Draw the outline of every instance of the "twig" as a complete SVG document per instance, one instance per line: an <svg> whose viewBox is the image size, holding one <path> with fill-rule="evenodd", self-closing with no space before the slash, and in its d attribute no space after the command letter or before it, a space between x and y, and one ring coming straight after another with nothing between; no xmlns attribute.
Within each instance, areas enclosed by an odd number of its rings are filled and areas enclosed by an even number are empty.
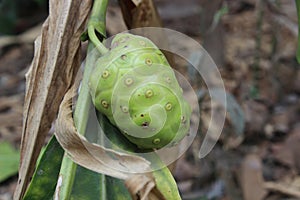
<svg viewBox="0 0 300 200"><path fill-rule="evenodd" d="M295 188L290 186L290 185L281 184L281 183L270 182L266 182L264 185L264 186L266 189L282 193L288 195L293 196L299 198L300 198L300 193L299 188Z"/></svg>

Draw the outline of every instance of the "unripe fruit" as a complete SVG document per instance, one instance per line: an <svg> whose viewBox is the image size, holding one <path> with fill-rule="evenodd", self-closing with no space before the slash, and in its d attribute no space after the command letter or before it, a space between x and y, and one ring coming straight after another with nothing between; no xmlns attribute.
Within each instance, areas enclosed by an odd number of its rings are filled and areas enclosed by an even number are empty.
<svg viewBox="0 0 300 200"><path fill-rule="evenodd" d="M110 51L98 59L94 70L90 79L90 84L92 99L97 110L107 116L111 123L118 127L123 134L133 143L143 149L159 149L169 144L171 146L179 142L189 131L191 111L190 106L183 97L182 90L177 81L174 73L163 53L147 38L126 33L122 33L115 36L112 42ZM146 134L141 137L135 134L136 130L141 130L138 134ZM129 120L130 124L125 121ZM150 132L155 134L149 135Z"/></svg>

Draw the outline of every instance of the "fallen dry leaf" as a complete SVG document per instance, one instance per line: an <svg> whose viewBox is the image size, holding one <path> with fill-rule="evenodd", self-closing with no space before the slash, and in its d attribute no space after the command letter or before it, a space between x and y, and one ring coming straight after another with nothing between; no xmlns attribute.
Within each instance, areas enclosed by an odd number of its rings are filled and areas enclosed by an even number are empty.
<svg viewBox="0 0 300 200"><path fill-rule="evenodd" d="M276 192L280 192L280 193L295 197L298 199L300 198L300 194L299 190L300 188L292 185L291 184L281 183L271 182L267 182L264 184L264 188L268 190Z"/></svg>
<svg viewBox="0 0 300 200"><path fill-rule="evenodd" d="M295 126L291 131L288 137L284 142L284 143L277 145L273 145L272 148L274 156L275 159L283 164L288 166L299 173L300 171L300 162L299 158L300 154L299 155L300 137L300 125L299 123L295 125Z"/></svg>
<svg viewBox="0 0 300 200"><path fill-rule="evenodd" d="M243 103L242 108L243 108L245 116L246 125L245 129L251 134L258 133L262 132L264 129L264 127L269 117L268 108L264 103L258 101L252 100L248 100L244 102Z"/></svg>
<svg viewBox="0 0 300 200"><path fill-rule="evenodd" d="M264 182L262 174L262 164L260 159L257 155L253 154L248 154L250 155L247 155L243 162L241 166L240 176L240 180L242 188L244 199L245 200L263 200L267 192L264 188Z"/></svg>

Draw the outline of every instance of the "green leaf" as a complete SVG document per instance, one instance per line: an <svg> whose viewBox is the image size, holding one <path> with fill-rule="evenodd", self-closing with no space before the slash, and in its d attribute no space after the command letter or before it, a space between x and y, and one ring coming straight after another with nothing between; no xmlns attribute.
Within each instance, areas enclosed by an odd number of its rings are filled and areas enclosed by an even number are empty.
<svg viewBox="0 0 300 200"><path fill-rule="evenodd" d="M41 154L37 166L37 168L34 174L31 182L24 196L23 200L38 200L42 199L45 200L52 199L55 189L58 177L62 159L64 154L64 151L53 135L45 149Z"/></svg>
<svg viewBox="0 0 300 200"><path fill-rule="evenodd" d="M0 182L4 181L5 180L11 176L17 174L19 165L19 159L20 155L19 151L15 150L10 143L6 142L0 142Z"/></svg>
<svg viewBox="0 0 300 200"><path fill-rule="evenodd" d="M75 179L74 182L70 199L73 200L82 199L87 200L91 199L92 200L102 199L101 196L104 192L102 187L101 186L101 180L103 175L100 174L89 170L85 168L78 165L76 171Z"/></svg>
<svg viewBox="0 0 300 200"><path fill-rule="evenodd" d="M300 64L300 0L295 0L296 2L297 11L298 15L298 25L299 23L298 28L298 44L297 53L296 55L298 63Z"/></svg>
<svg viewBox="0 0 300 200"><path fill-rule="evenodd" d="M132 199L126 187L125 186L124 181L119 179L114 178L109 176L105 176L106 190L106 199L117 200L130 200Z"/></svg>

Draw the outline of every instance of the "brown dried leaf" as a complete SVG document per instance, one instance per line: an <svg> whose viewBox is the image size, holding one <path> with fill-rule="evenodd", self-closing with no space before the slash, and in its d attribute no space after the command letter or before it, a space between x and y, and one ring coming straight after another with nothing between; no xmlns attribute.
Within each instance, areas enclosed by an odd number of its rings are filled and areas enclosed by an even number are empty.
<svg viewBox="0 0 300 200"><path fill-rule="evenodd" d="M162 25L159 15L155 6L152 0L140 0L137 4L135 0L119 0L119 2L122 12L124 20L128 28L150 27L161 27Z"/></svg>
<svg viewBox="0 0 300 200"><path fill-rule="evenodd" d="M244 102L243 101L242 107L244 111L245 115L246 124L245 131L246 129L249 133L253 134L262 132L264 129L265 124L266 124L269 117L269 114L267 105L261 102L253 100L248 100Z"/></svg>
<svg viewBox="0 0 300 200"><path fill-rule="evenodd" d="M96 172L126 180L126 185L131 193L133 199L154 199L164 199L162 194L155 188L155 180L151 173L142 173L146 171L150 171L150 162L143 158L115 151L89 142L81 135L77 131L74 125L72 114L72 100L76 91L75 88L71 88L66 94L61 104L56 126L56 136L58 141L67 152L71 159L78 164ZM112 168L108 166L114 166L117 168Z"/></svg>
<svg viewBox="0 0 300 200"><path fill-rule="evenodd" d="M244 199L247 200L254 200L252 199L259 200L263 200L267 192L264 188L264 182L262 174L262 165L260 160L258 156L254 154L248 154L242 164L241 169L240 179L242 187Z"/></svg>
<svg viewBox="0 0 300 200"><path fill-rule="evenodd" d="M280 162L294 170L298 173L300 172L300 162L299 158L300 154L299 152L300 138L300 123L297 123L293 128L289 134L288 138L281 144L275 145L275 143L272 147L272 149L275 159Z"/></svg>
<svg viewBox="0 0 300 200"><path fill-rule="evenodd" d="M23 196L35 168L36 161L45 138L57 114L60 103L66 91L71 85L74 75L77 71L80 64L80 36L84 30L86 22L91 6L92 1L73 1L69 0L65 1L54 0L50 0L49 16L43 25L41 34L35 42L35 55L31 66L26 76L27 81L26 86L26 94L25 98L23 126L21 148L21 161L18 184L14 195L14 199L19 199Z"/></svg>
<svg viewBox="0 0 300 200"><path fill-rule="evenodd" d="M266 182L264 185L265 189L272 191L278 192L283 194L295 197L298 199L300 198L300 194L299 190L300 188L292 185L291 184L271 182Z"/></svg>

